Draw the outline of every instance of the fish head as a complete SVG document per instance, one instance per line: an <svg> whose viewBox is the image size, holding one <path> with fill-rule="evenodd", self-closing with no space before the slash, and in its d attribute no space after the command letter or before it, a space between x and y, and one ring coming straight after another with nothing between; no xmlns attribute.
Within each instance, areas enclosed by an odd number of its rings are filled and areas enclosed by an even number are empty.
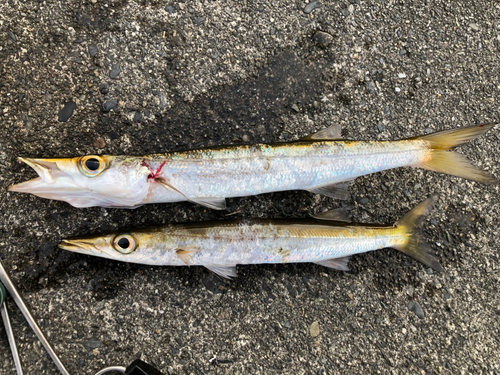
<svg viewBox="0 0 500 375"><path fill-rule="evenodd" d="M140 205L147 196L149 189L148 177L150 170L142 164L140 158L132 158L124 156L105 156L89 155L84 157L51 159L31 158L19 158L20 161L25 163L31 167L38 173L39 177L22 183L10 186L8 190L16 192L30 193L43 198L65 201L76 207L90 207L94 206L107 207L132 207Z"/></svg>
<svg viewBox="0 0 500 375"><path fill-rule="evenodd" d="M157 237L156 232L161 233L161 230L156 231L152 229L145 232L138 231L114 233L95 236L81 237L64 240L58 246L65 250L82 254L96 256L109 259L135 263L151 264L151 255L161 241Z"/></svg>

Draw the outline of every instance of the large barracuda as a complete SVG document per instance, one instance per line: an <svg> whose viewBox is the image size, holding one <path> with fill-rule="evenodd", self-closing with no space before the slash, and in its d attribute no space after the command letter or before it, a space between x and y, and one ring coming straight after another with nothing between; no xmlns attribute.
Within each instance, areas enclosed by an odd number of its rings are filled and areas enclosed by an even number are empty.
<svg viewBox="0 0 500 375"><path fill-rule="evenodd" d="M440 272L443 269L420 236L420 225L436 199L435 195L421 203L393 226L368 226L312 220L286 222L282 221L238 221L207 223L175 224L166 226L104 235L63 240L59 246L65 250L122 261L152 265L189 266L203 266L224 277L236 277L236 264L259 264L312 262L328 267L348 271L347 262L351 255L389 247L395 248ZM345 220L337 209L316 217L325 220Z"/></svg>
<svg viewBox="0 0 500 375"><path fill-rule="evenodd" d="M338 198L346 198L348 183L357 177L388 169L407 166L419 167L487 183L498 183L496 179L475 167L462 155L448 150L483 134L495 125L491 124L454 129L398 141L350 141L341 139L339 127L331 127L297 142L276 144L242 145L177 152L139 157L129 156L101 156L95 155L62 159L44 159L18 158L39 173L39 178L8 187L10 191L29 193L45 198L65 201L76 207L88 207L92 206L134 208L147 203L190 201L215 209L225 209L225 198L246 196L272 192L301 189Z"/></svg>

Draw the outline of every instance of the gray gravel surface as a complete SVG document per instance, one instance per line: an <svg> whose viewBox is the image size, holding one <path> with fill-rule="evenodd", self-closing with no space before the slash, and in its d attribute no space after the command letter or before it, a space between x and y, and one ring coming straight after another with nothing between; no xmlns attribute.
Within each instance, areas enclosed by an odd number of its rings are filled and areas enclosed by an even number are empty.
<svg viewBox="0 0 500 375"><path fill-rule="evenodd" d="M500 6L494 1L381 1L369 0L321 1L321 6L306 14L307 1L197 1L177 2L109 0L27 1L0 1L0 216L0 257L71 374L93 374L107 365L126 365L139 357L168 374L341 374L345 373L496 374L500 372L499 228L500 189L422 170L398 169L357 179L351 189L352 199L344 203L304 192L291 192L228 200L228 211L216 212L188 203L151 205L131 211L95 208L79 210L63 203L5 191L8 185L36 176L30 168L17 162L17 157L66 157L90 154L141 154L214 145L294 140L332 124L342 124L348 138L373 140L402 138L450 128L500 120ZM233 217L300 218L342 204L351 207L355 222L392 223L434 191L441 197L425 226L425 234L446 270L440 275L390 249L353 257L350 272L344 273L314 265L240 266L238 279L225 283L201 268L146 267L98 259L57 250L61 238L126 227ZM9 299L14 327L26 374L55 374L57 370ZM477 165L500 178L500 127L459 149ZM4 329L0 329L0 374L15 373ZM73 115L65 122L58 122L59 113L69 101L76 104ZM215 355L221 362L217 368L208 362ZM102 107L116 99L114 108Z"/></svg>

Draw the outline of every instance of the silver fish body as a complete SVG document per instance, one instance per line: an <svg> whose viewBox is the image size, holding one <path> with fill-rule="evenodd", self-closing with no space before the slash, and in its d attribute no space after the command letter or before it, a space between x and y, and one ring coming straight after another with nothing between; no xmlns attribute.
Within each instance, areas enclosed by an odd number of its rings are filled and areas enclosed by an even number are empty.
<svg viewBox="0 0 500 375"><path fill-rule="evenodd" d="M414 209L408 215L393 226L367 226L336 223L326 223L322 221L238 221L207 223L179 224L126 232L64 240L59 246L66 250L128 262L155 265L183 266L188 265L204 266L225 277L236 276L236 264L260 264L312 262L338 269L347 270L347 260L352 255L389 247L393 247L413 257L438 270L443 269L417 237L416 225L420 217L427 214L436 198L430 198Z"/></svg>
<svg viewBox="0 0 500 375"><path fill-rule="evenodd" d="M430 154L423 141L377 142L314 142L277 145L259 145L228 147L218 150L201 150L173 153L146 160L153 170L159 169L162 163L166 162L158 177L166 179L182 193L167 189L158 184L151 189L144 203L172 202L205 198L239 197L288 190L310 190L351 180L363 175L403 166L416 166Z"/></svg>
<svg viewBox="0 0 500 375"><path fill-rule="evenodd" d="M348 198L347 182L364 175L403 166L420 167L488 183L499 183L495 178L471 165L463 155L448 150L468 140L476 138L494 125L479 125L430 134L412 139L396 141L368 141L322 140L325 131L317 133L303 141L288 143L232 146L144 156L102 156L94 155L65 159L39 159L19 158L39 173L39 178L11 186L8 190L34 194L40 197L66 201L77 207L88 207L92 206L134 208L147 203L190 201L216 209L225 209L225 198L237 197L289 190L305 190L338 198Z"/></svg>
<svg viewBox="0 0 500 375"><path fill-rule="evenodd" d="M152 242L130 258L134 263L181 266L187 265L177 254L177 249L194 249L189 265L210 265L233 266L237 264L296 263L305 262L318 262L324 260L349 256L360 253L403 244L406 239L404 233L398 233L394 227L380 228L351 227L346 228L320 224L305 224L300 221L282 224L278 221L244 221L223 224L208 228L195 228L183 226L169 226L156 233L156 241Z"/></svg>

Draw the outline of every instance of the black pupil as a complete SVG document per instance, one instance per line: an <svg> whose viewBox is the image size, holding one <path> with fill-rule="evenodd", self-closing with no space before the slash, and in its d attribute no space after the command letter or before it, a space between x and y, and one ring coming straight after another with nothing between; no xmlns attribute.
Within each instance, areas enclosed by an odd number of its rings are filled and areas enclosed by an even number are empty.
<svg viewBox="0 0 500 375"><path fill-rule="evenodd" d="M85 164L88 169L92 171L98 170L100 166L100 161L94 158L90 158L85 161Z"/></svg>
<svg viewBox="0 0 500 375"><path fill-rule="evenodd" d="M126 238L122 238L118 241L118 245L123 249L125 249L129 248L130 244L130 241Z"/></svg>

